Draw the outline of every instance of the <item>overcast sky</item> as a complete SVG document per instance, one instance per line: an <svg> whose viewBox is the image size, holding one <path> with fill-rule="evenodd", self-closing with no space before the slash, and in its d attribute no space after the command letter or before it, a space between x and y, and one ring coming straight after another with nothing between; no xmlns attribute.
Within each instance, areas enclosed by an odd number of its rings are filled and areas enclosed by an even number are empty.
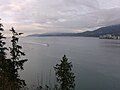
<svg viewBox="0 0 120 90"><path fill-rule="evenodd" d="M0 0L0 18L2 18L2 23L3 23L5 28L7 29L13 26L17 30L21 32L23 32L27 35L28 34L37 33L56 32L79 32L89 30L93 30L102 26L114 25L115 24L120 24L120 0Z"/></svg>

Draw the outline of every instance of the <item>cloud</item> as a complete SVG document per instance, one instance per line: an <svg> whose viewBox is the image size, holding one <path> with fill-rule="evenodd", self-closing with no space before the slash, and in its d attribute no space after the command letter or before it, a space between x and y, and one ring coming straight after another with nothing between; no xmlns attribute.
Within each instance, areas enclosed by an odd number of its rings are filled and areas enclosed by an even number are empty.
<svg viewBox="0 0 120 90"><path fill-rule="evenodd" d="M0 11L1 11L0 15L5 23L9 23L10 25L14 25L17 29L22 30L26 32L32 32L33 30L33 33L50 32L74 32L79 31L92 29L98 27L111 25L116 24L120 24L120 0L77 0L23 0L25 1L19 0L1 0L0 5Z"/></svg>

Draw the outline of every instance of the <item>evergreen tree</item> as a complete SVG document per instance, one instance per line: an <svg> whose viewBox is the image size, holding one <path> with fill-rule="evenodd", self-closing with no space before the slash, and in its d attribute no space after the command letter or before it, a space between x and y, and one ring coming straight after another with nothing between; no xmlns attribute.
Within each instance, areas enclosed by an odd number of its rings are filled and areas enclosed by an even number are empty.
<svg viewBox="0 0 120 90"><path fill-rule="evenodd" d="M18 90L26 85L24 80L21 80L19 75L18 72L20 70L24 70L23 65L27 60L28 59L21 59L23 55L24 57L25 55L25 54L22 50L21 52L22 46L18 44L19 39L18 36L19 36L24 33L18 33L13 29L15 28L11 28L11 30L10 30L12 33L12 41L11 39L12 46L10 48L11 61L12 61L11 69L12 79L14 83L14 87L15 85L16 87L15 86L16 90Z"/></svg>
<svg viewBox="0 0 120 90"><path fill-rule="evenodd" d="M13 34L11 42L12 42L12 46L10 48L10 52L11 58L9 59L7 59L7 55L6 50L8 50L7 46L6 48L5 45L6 44L4 40L5 40L6 36L5 38L2 33L4 31L3 26L0 22L0 90L20 90L20 88L24 87L26 85L24 80L21 80L18 72L19 70L23 70L23 65L25 61L26 63L27 59L21 59L22 56L25 56L25 53L21 51L22 47L23 46L18 45L18 40L20 39L16 36L19 36L23 33L17 33L13 28L10 30L12 33Z"/></svg>
<svg viewBox="0 0 120 90"><path fill-rule="evenodd" d="M72 68L73 66L71 62L68 62L68 59L65 54L64 57L62 59L60 64L56 64L56 66L54 67L56 75L57 82L58 82L60 86L59 89L60 90L73 90L75 86L75 82L74 84L75 78L73 71L72 73Z"/></svg>
<svg viewBox="0 0 120 90"><path fill-rule="evenodd" d="M5 46L6 42L5 44L4 39L7 38L3 36L2 32L4 31L2 23L0 23L0 90L5 90L5 88L8 80L7 76L8 78L8 72L7 71L9 67L7 67L7 64L6 64L8 60L7 58L6 60L6 50L8 50Z"/></svg>

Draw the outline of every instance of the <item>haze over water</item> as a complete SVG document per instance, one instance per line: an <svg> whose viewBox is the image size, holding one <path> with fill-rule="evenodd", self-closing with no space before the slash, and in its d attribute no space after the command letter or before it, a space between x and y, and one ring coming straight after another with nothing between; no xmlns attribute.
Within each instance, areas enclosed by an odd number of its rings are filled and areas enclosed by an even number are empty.
<svg viewBox="0 0 120 90"><path fill-rule="evenodd" d="M22 71L21 76L25 79L28 84L39 83L37 82L41 83L41 77L42 75L44 82L42 83L46 84L49 84L49 78L52 85L51 86L54 84L54 71L53 66L54 66L61 61L60 60L63 56L65 53L68 58L73 64L73 70L76 76L76 89L74 90L120 90L120 41L118 40L106 40L95 38L75 37L28 37L24 37L26 38L21 38L20 42L23 46L23 50L24 50L26 54L26 58L30 59L25 64L25 69L26 70ZM50 73L51 70L51 77L49 77ZM38 80L39 77L39 82Z"/></svg>

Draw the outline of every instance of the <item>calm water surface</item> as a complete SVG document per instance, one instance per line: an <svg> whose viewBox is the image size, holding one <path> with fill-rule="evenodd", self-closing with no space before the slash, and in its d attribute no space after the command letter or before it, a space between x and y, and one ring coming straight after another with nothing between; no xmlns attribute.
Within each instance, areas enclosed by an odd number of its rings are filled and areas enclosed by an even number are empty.
<svg viewBox="0 0 120 90"><path fill-rule="evenodd" d="M29 60L29 61L25 63L25 69L26 70L22 71L21 76L25 79L28 84L49 84L49 82L51 86L53 85L55 80L54 77L54 71L53 66L54 66L61 61L60 60L63 56L65 53L69 59L73 64L73 69L76 76L76 89L74 90L120 90L120 40L106 40L95 38L72 37L42 37L44 38L38 37L27 37L25 38L21 38L20 42L23 46L23 48L26 54L26 58L30 59ZM45 46L48 45L50 46Z"/></svg>

